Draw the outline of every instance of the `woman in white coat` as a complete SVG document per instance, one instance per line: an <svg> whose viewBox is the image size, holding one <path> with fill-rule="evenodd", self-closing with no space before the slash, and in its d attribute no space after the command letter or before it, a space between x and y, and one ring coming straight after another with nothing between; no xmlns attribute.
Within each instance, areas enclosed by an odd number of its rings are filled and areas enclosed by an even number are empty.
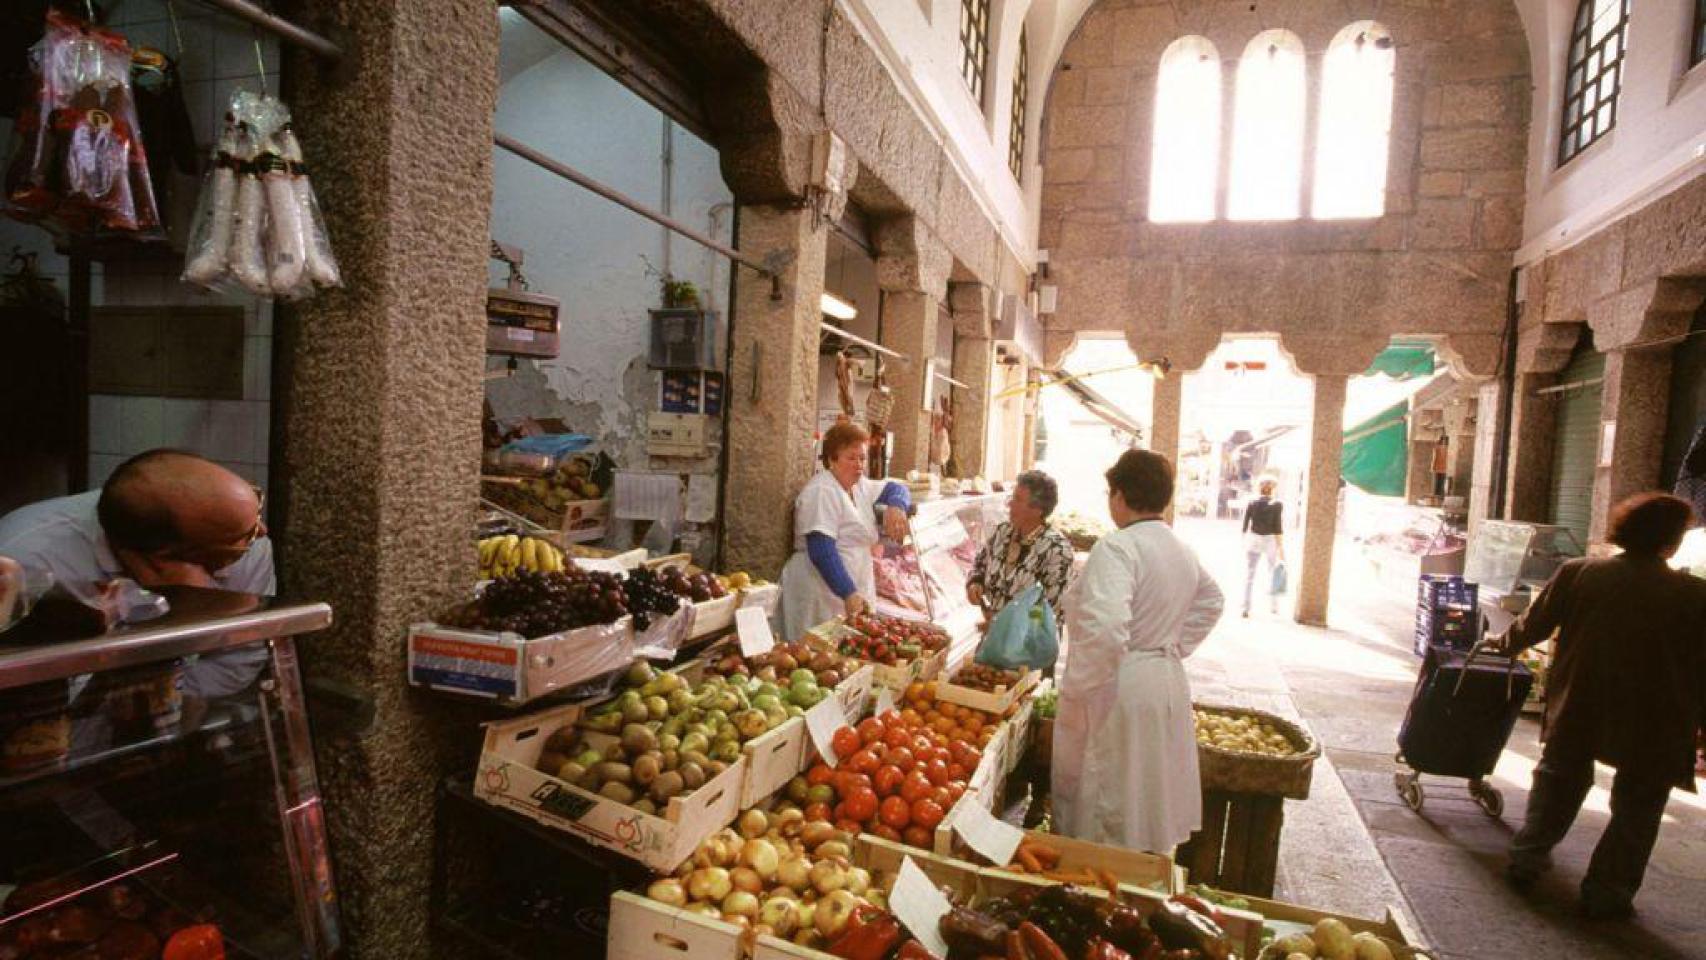
<svg viewBox="0 0 1706 960"><path fill-rule="evenodd" d="M1068 644L1054 736L1052 785L1057 826L1063 834L1094 842L1168 854L1201 826L1201 799L1191 695L1182 660L1199 646L1223 614L1223 592L1161 517L1173 495L1174 471L1166 457L1144 450L1129 450L1107 472L1110 513L1119 530L1100 539L1067 600Z"/></svg>
<svg viewBox="0 0 1706 960"><path fill-rule="evenodd" d="M905 538L911 497L905 484L865 478L869 434L852 423L839 423L826 432L821 446L824 469L813 476L795 500L794 552L781 574L781 616L785 639L796 640L811 628L841 615L854 616L866 609L874 599L874 551L879 542L878 517L884 533L897 541Z"/></svg>

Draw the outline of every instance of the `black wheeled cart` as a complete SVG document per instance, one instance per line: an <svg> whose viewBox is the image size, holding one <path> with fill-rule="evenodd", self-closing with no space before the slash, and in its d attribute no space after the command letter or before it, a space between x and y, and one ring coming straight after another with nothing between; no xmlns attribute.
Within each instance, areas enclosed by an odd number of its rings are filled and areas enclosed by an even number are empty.
<svg viewBox="0 0 1706 960"><path fill-rule="evenodd" d="M1498 817L1503 811L1503 794L1485 782L1502 753L1534 681L1532 673L1520 662L1492 651L1479 643L1465 654L1440 645L1428 648L1398 739L1397 762L1409 768L1394 775L1398 794L1411 809L1420 810L1423 804L1422 774L1468 780L1469 793L1488 815Z"/></svg>

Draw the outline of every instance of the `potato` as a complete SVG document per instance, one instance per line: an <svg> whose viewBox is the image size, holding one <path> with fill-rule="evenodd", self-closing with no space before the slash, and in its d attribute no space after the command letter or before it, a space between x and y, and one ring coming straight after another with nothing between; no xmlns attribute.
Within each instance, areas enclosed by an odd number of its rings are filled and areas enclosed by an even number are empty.
<svg viewBox="0 0 1706 960"><path fill-rule="evenodd" d="M1312 937L1321 956L1327 960L1356 960L1356 950L1350 929L1341 921L1331 917L1324 917L1316 923Z"/></svg>
<svg viewBox="0 0 1706 960"><path fill-rule="evenodd" d="M1272 953L1287 956L1294 954L1300 954L1313 959L1317 952L1316 943L1308 934L1296 933L1279 939L1273 942L1269 949Z"/></svg>
<svg viewBox="0 0 1706 960"><path fill-rule="evenodd" d="M1356 960L1394 960L1392 953L1385 943L1373 934L1365 931L1355 934L1352 939L1355 946L1355 954Z"/></svg>

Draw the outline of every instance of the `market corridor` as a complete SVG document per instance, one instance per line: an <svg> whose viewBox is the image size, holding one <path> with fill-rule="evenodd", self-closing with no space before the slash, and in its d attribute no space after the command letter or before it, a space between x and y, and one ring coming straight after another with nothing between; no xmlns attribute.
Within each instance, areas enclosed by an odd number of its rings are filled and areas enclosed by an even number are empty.
<svg viewBox="0 0 1706 960"><path fill-rule="evenodd" d="M1555 869L1526 901L1507 888L1501 878L1509 836L1521 823L1532 768L1539 754L1537 719L1522 719L1491 782L1505 794L1505 814L1492 821L1468 797L1462 782L1425 777L1425 803L1418 814L1399 801L1393 786L1395 740L1417 667L1408 647L1412 613L1402 599L1381 591L1354 544L1341 542L1335 563L1333 629L1305 628L1280 617L1238 618L1236 604L1242 588L1242 560L1231 524L1184 520L1179 527L1211 567L1229 596L1229 615L1190 664L1194 695L1199 702L1235 702L1302 719L1324 745L1309 800L1288 802L1276 895L1282 899L1375 918L1389 905L1408 914L1438 956L1450 958L1706 958L1706 920L1697 907L1706 897L1706 799L1674 791L1631 923L1593 925L1576 917L1576 887L1608 814L1610 775L1603 768L1575 829L1555 853Z"/></svg>

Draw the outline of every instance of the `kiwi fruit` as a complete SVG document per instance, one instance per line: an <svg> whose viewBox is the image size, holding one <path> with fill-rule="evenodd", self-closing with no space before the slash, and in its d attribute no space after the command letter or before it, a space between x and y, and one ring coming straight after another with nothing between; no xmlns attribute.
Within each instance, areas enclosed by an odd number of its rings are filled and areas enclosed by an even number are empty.
<svg viewBox="0 0 1706 960"><path fill-rule="evenodd" d="M649 793L652 800L659 804L665 804L670 799L682 793L687 787L682 772L670 771L659 774L651 785Z"/></svg>
<svg viewBox="0 0 1706 960"><path fill-rule="evenodd" d="M624 804L631 804L635 799L635 792L628 784L616 781L611 781L605 783L598 791L600 795L608 799Z"/></svg>
<svg viewBox="0 0 1706 960"><path fill-rule="evenodd" d="M555 773L557 778L569 783L578 783L587 772L587 768L575 761L570 760L560 764Z"/></svg>
<svg viewBox="0 0 1706 960"><path fill-rule="evenodd" d="M595 768L586 770L574 783L575 787L591 792L598 792L603 782Z"/></svg>
<svg viewBox="0 0 1706 960"><path fill-rule="evenodd" d="M664 770L674 770L678 768L680 764L680 758L679 751L672 749L666 749L661 752L662 765Z"/></svg>
<svg viewBox="0 0 1706 960"><path fill-rule="evenodd" d="M550 772L557 770L570 761L572 755L548 748L541 753L536 767L541 771Z"/></svg>
<svg viewBox="0 0 1706 960"><path fill-rule="evenodd" d="M650 785L663 771L663 762L660 754L653 752L642 754L634 760L631 768L633 780L642 787Z"/></svg>
<svg viewBox="0 0 1706 960"><path fill-rule="evenodd" d="M683 762L675 772L683 781L686 789L690 791L698 789L707 780L703 765L692 762Z"/></svg>
<svg viewBox="0 0 1706 960"><path fill-rule="evenodd" d="M707 769L709 778L713 778L725 772L729 764L721 760L711 760L708 765Z"/></svg>
<svg viewBox="0 0 1706 960"><path fill-rule="evenodd" d="M643 814L650 816L656 816L658 813L658 809L655 803L649 798L645 797L641 797L630 805Z"/></svg>
<svg viewBox="0 0 1706 960"><path fill-rule="evenodd" d="M605 761L616 762L625 762L628 756L619 740L611 743L604 748L603 753L603 757Z"/></svg>
<svg viewBox="0 0 1706 960"><path fill-rule="evenodd" d="M621 738L621 745L628 754L642 754L659 749L659 738L651 729L641 724L631 723L624 727Z"/></svg>
<svg viewBox="0 0 1706 960"><path fill-rule="evenodd" d="M708 767L710 761L708 757L702 752L694 750L682 750L679 755L680 759L682 765L693 764L698 766L702 770Z"/></svg>
<svg viewBox="0 0 1706 960"><path fill-rule="evenodd" d="M595 771L603 781L611 781L626 784L633 780L633 770L627 763L613 762L605 762L596 767Z"/></svg>

